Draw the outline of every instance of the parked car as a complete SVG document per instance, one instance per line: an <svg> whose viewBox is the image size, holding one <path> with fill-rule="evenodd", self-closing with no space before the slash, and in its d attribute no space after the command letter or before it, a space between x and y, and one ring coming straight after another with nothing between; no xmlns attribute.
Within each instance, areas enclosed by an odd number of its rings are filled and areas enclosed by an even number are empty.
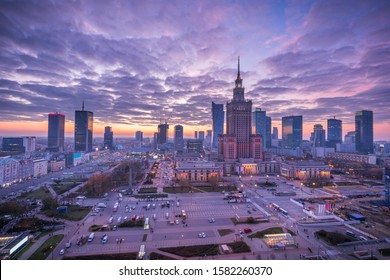
<svg viewBox="0 0 390 280"><path fill-rule="evenodd" d="M64 249L61 249L59 253L60 255L64 255L65 251Z"/></svg>
<svg viewBox="0 0 390 280"><path fill-rule="evenodd" d="M200 238L206 238L206 234L203 232L201 233L199 233L198 236Z"/></svg>
<svg viewBox="0 0 390 280"><path fill-rule="evenodd" d="M251 233L252 232L251 228L245 228L244 231L246 233Z"/></svg>

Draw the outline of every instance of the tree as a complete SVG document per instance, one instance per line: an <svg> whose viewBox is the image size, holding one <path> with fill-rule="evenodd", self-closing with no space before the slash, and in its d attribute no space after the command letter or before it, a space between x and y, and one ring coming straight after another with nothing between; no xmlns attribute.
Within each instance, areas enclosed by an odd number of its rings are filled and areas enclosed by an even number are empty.
<svg viewBox="0 0 390 280"><path fill-rule="evenodd" d="M212 188L213 192L215 189L215 188L219 186L219 175L217 174L209 174L208 178L208 182Z"/></svg>
<svg viewBox="0 0 390 280"><path fill-rule="evenodd" d="M180 178L178 182L179 185L181 189L181 192L183 192L185 188L190 188L191 185L189 180L186 178Z"/></svg>
<svg viewBox="0 0 390 280"><path fill-rule="evenodd" d="M57 202L56 201L53 197L49 196L47 196L41 200L43 205L42 210L55 210L58 206Z"/></svg>

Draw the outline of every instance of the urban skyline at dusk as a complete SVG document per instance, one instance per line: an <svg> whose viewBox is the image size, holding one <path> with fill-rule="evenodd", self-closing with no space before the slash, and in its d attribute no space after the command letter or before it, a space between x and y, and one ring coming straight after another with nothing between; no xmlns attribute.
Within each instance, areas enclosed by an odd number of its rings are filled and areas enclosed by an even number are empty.
<svg viewBox="0 0 390 280"><path fill-rule="evenodd" d="M303 115L303 138L308 139L315 123L322 124L326 130L326 121L334 116L343 121L343 137L349 131L355 130L355 112L362 110L372 110L374 115L374 140L390 140L390 100L389 96L390 4L386 1L308 1L298 4L287 1L171 1L61 2L24 2L2 1L0 5L1 37L0 98L1 136L16 136L27 135L47 137L48 114L54 112L65 114L65 137L73 137L75 112L85 99L85 109L94 113L94 137L102 137L106 126L111 126L115 137L134 137L137 130L143 131L145 136L152 136L161 120L169 119L169 137L173 139L173 126L179 124L183 126L185 137L193 137L193 131L205 131L212 128L211 103L225 104L231 99L237 70L236 58L240 56L245 97L252 100L253 108L262 108L272 119L272 125L281 129L282 116Z"/></svg>

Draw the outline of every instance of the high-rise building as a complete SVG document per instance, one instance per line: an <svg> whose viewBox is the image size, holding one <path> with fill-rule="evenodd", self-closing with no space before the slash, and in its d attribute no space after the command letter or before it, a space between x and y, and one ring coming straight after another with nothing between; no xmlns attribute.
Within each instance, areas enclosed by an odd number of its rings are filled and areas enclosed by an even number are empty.
<svg viewBox="0 0 390 280"><path fill-rule="evenodd" d="M143 141L143 132L141 131L136 131L135 138L136 136L136 141L140 142L142 145Z"/></svg>
<svg viewBox="0 0 390 280"><path fill-rule="evenodd" d="M213 121L212 128L213 133L212 138L213 138L212 142L213 148L217 148L218 146L218 135L222 135L224 131L224 115L223 104L217 104L213 102L212 103L212 123Z"/></svg>
<svg viewBox="0 0 390 280"><path fill-rule="evenodd" d="M62 152L64 149L64 140L65 118L65 114L61 114L57 113L50 113L48 116L48 150L53 151L58 151Z"/></svg>
<svg viewBox="0 0 390 280"><path fill-rule="evenodd" d="M36 148L36 137L34 136L27 136L23 137L23 145L25 148L25 152L28 153L34 152Z"/></svg>
<svg viewBox="0 0 390 280"><path fill-rule="evenodd" d="M194 139L198 139L198 131L194 131Z"/></svg>
<svg viewBox="0 0 390 280"><path fill-rule="evenodd" d="M262 145L263 143L263 149L267 148L266 147L267 135L266 127L267 129L267 122L266 111L262 111L261 108L256 108L254 112L252 114L252 131L256 132L254 133L260 135L261 135L263 140Z"/></svg>
<svg viewBox="0 0 390 280"><path fill-rule="evenodd" d="M374 152L373 137L373 111L363 110L361 111L357 111L355 115L355 120L356 142L356 151L365 154L369 154Z"/></svg>
<svg viewBox="0 0 390 280"><path fill-rule="evenodd" d="M327 137L328 145L331 147L335 147L337 143L342 143L342 121L334 118L332 119L328 119L327 122Z"/></svg>
<svg viewBox="0 0 390 280"><path fill-rule="evenodd" d="M277 127L273 127L272 135L272 139L277 140L278 140L278 128Z"/></svg>
<svg viewBox="0 0 390 280"><path fill-rule="evenodd" d="M176 125L174 128L174 150L177 151L183 151L184 149L184 133L183 126L181 125Z"/></svg>
<svg viewBox="0 0 390 280"><path fill-rule="evenodd" d="M23 141L23 137L4 137L2 141L2 149L3 151L16 152L24 153L26 150L26 149L23 144L24 140Z"/></svg>
<svg viewBox="0 0 390 280"><path fill-rule="evenodd" d="M302 116L288 116L282 118L282 147L285 148L289 149L293 149L297 148L301 146L303 133L302 132Z"/></svg>
<svg viewBox="0 0 390 280"><path fill-rule="evenodd" d="M322 125L320 124L315 124L314 127L313 136L314 134L313 141L313 147L325 147L325 130L324 130Z"/></svg>
<svg viewBox="0 0 390 280"><path fill-rule="evenodd" d="M110 126L106 126L105 128L104 137L104 148L107 149L112 150L114 146L113 143L113 132L111 127Z"/></svg>
<svg viewBox="0 0 390 280"><path fill-rule="evenodd" d="M203 152L203 141L199 139L188 139L187 142L187 152L190 153L199 153Z"/></svg>
<svg viewBox="0 0 390 280"><path fill-rule="evenodd" d="M205 137L205 132L203 131L199 131L199 139L203 141Z"/></svg>
<svg viewBox="0 0 390 280"><path fill-rule="evenodd" d="M164 144L168 142L168 138L169 126L166 122L165 124L159 124L158 127L158 133L159 135L158 144Z"/></svg>
<svg viewBox="0 0 390 280"><path fill-rule="evenodd" d="M233 90L233 99L226 104L227 116L226 134L220 137L219 136L218 151L218 156L228 161L241 159L242 158L253 158L257 160L262 159L262 137L259 135L252 135L252 125L251 121L252 113L252 100L245 100L244 95L244 88L242 85L242 80L240 74L240 61L238 57L238 68L237 77L235 81L235 86Z"/></svg>
<svg viewBox="0 0 390 280"><path fill-rule="evenodd" d="M84 152L88 152L92 151L93 135L93 112L87 111L84 110L84 100L82 106L82 110L80 111L76 110L75 113L75 151Z"/></svg>
<svg viewBox="0 0 390 280"><path fill-rule="evenodd" d="M159 134L160 133L156 132L154 134L154 149L157 149L158 148L159 140Z"/></svg>
<svg viewBox="0 0 390 280"><path fill-rule="evenodd" d="M356 143L355 138L356 140L356 131L350 131L349 133L348 131L344 138L345 145L346 144L354 144Z"/></svg>
<svg viewBox="0 0 390 280"><path fill-rule="evenodd" d="M265 145L267 149L271 148L272 144L271 146L271 135L272 121L271 117L267 116L266 117L266 140L265 138L266 145ZM264 139L263 140L264 142Z"/></svg>

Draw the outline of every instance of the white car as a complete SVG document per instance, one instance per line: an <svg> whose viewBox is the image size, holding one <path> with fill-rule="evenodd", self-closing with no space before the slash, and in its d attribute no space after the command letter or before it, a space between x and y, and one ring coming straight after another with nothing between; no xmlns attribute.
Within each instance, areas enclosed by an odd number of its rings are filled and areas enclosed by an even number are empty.
<svg viewBox="0 0 390 280"><path fill-rule="evenodd" d="M61 249L59 253L60 255L64 255L65 251L64 249Z"/></svg>

